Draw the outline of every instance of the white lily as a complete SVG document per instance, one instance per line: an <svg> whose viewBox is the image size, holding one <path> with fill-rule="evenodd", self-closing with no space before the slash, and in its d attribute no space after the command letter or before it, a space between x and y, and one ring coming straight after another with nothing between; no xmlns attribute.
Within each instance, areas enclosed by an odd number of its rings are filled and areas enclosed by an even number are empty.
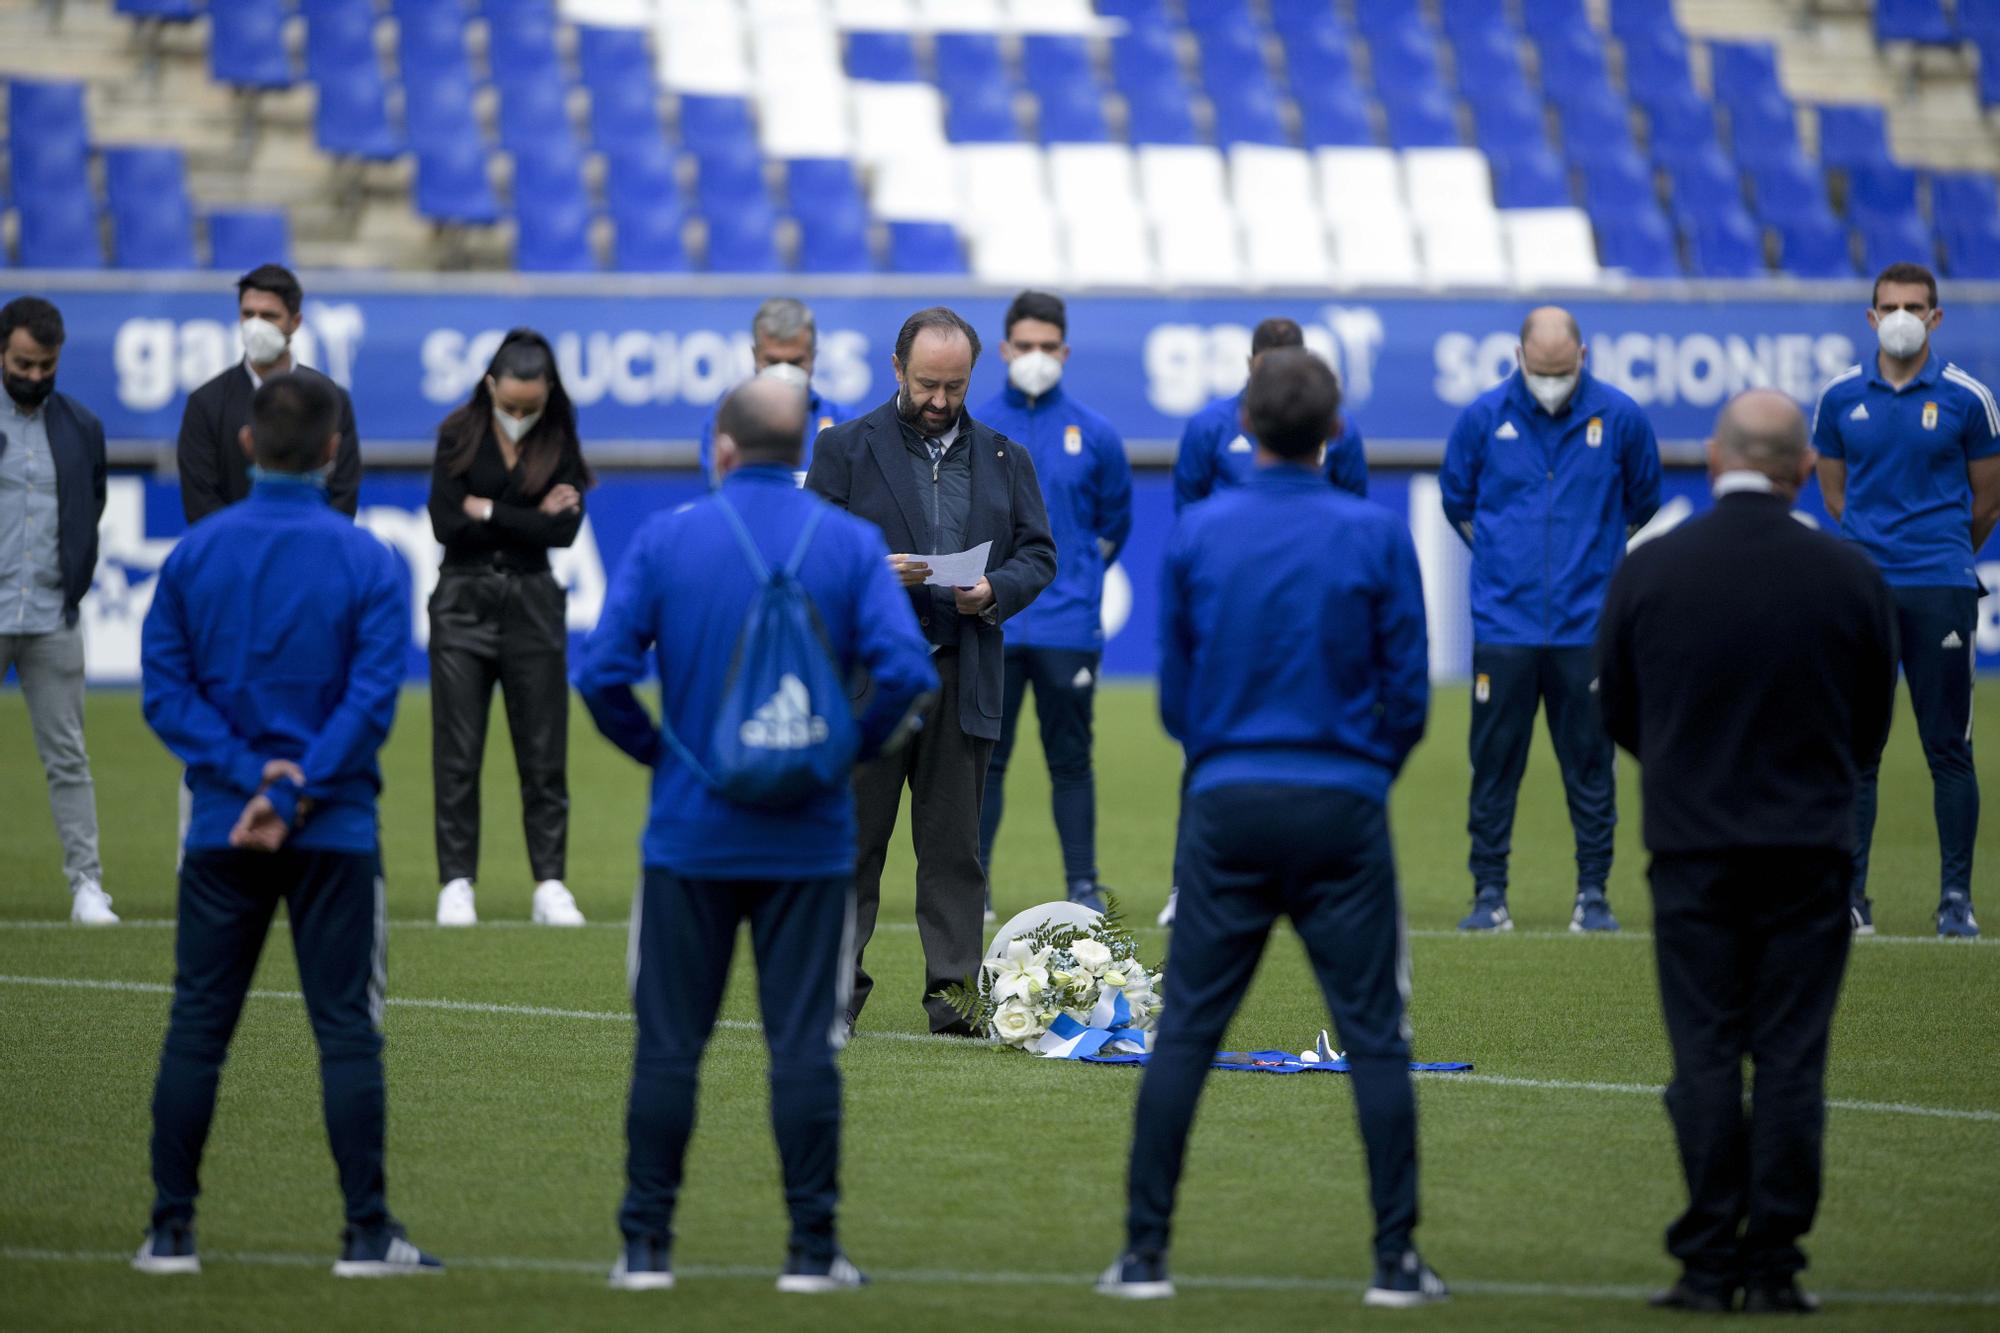
<svg viewBox="0 0 2000 1333"><path fill-rule="evenodd" d="M1036 951L1025 941L1017 940L1009 943L1004 957L985 959L982 966L992 977L989 996L998 1005L1014 999L1025 1001L1039 995L1048 988L1050 981L1048 963L1051 951L1046 949Z"/></svg>

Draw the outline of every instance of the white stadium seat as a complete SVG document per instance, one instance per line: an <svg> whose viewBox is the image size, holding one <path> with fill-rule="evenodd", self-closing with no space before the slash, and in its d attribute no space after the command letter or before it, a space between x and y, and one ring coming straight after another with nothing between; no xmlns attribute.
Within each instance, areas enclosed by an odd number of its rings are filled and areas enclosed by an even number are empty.
<svg viewBox="0 0 2000 1333"><path fill-rule="evenodd" d="M758 121L760 142L766 156L778 158L850 157L854 149L846 87L792 89L767 86L758 99Z"/></svg>
<svg viewBox="0 0 2000 1333"><path fill-rule="evenodd" d="M1049 200L1041 149L1031 144L962 144L953 150L968 230L976 232L1015 211L1031 215L1054 214ZM941 170L942 157L933 163L933 170Z"/></svg>
<svg viewBox="0 0 2000 1333"><path fill-rule="evenodd" d="M833 22L842 29L870 31L907 31L916 21L916 7L912 0L833 0L831 15Z"/></svg>
<svg viewBox="0 0 2000 1333"><path fill-rule="evenodd" d="M1337 220L1332 227L1336 266L1340 284L1348 286L1388 285L1413 285L1421 281L1422 273L1414 233L1406 217L1399 212L1386 210L1374 217L1350 217Z"/></svg>
<svg viewBox="0 0 2000 1333"><path fill-rule="evenodd" d="M1218 213L1226 211L1227 190L1223 159L1219 151L1210 147L1163 145L1144 145L1137 150L1141 199L1149 216L1158 222L1187 214L1191 210L1211 209Z"/></svg>
<svg viewBox="0 0 2000 1333"><path fill-rule="evenodd" d="M895 157L883 162L874 170L870 198L872 213L886 221L914 221L960 223L964 214L957 173L940 169L936 159L928 156Z"/></svg>
<svg viewBox="0 0 2000 1333"><path fill-rule="evenodd" d="M947 160L942 97L933 85L914 83L881 83L858 81L851 84L856 154L863 162L870 165L899 157L929 158L939 165Z"/></svg>
<svg viewBox="0 0 2000 1333"><path fill-rule="evenodd" d="M1402 187L1401 166L1394 151L1376 148L1322 148L1316 152L1321 210L1330 223L1377 215L1388 209L1400 215L1406 212Z"/></svg>
<svg viewBox="0 0 2000 1333"><path fill-rule="evenodd" d="M1268 216L1243 218L1242 235L1245 276L1249 283L1261 286L1327 286L1333 281L1333 271L1324 232L1316 209L1303 213L1275 212Z"/></svg>
<svg viewBox="0 0 2000 1333"><path fill-rule="evenodd" d="M1050 33L1088 35L1098 30L1099 21L1089 0L1008 0L1007 15L1009 26L1020 32Z"/></svg>
<svg viewBox="0 0 2000 1333"><path fill-rule="evenodd" d="M559 16L566 22L596 27L635 28L651 28L654 24L656 10L651 0L561 0L558 9Z"/></svg>
<svg viewBox="0 0 2000 1333"><path fill-rule="evenodd" d="M1161 279L1164 284L1184 286L1240 286L1244 278L1233 217L1219 210L1211 212L1189 212L1180 216L1157 219L1155 233Z"/></svg>
<svg viewBox="0 0 2000 1333"><path fill-rule="evenodd" d="M1248 219L1276 212L1309 216L1316 229L1319 223L1312 159L1302 150L1240 143L1231 147L1228 158L1232 200L1238 216Z"/></svg>
<svg viewBox="0 0 2000 1333"><path fill-rule="evenodd" d="M1057 223L1051 212L1017 208L1011 215L990 217L967 234L973 274L982 281L1010 285L1065 286L1069 277L1063 260Z"/></svg>
<svg viewBox="0 0 2000 1333"><path fill-rule="evenodd" d="M917 0L918 14L914 26L937 31L1001 31L1008 25L997 0Z"/></svg>
<svg viewBox="0 0 2000 1333"><path fill-rule="evenodd" d="M1159 279L1146 224L1135 210L1067 215L1063 221L1071 281L1084 284L1143 287L1155 285Z"/></svg>
<svg viewBox="0 0 2000 1333"><path fill-rule="evenodd" d="M1055 207L1064 218L1110 213L1138 216L1141 212L1132 149L1120 144L1055 144L1046 149L1048 176Z"/></svg>
<svg viewBox="0 0 2000 1333"><path fill-rule="evenodd" d="M1551 285L1595 285L1603 278L1596 259L1594 234L1586 213L1574 208L1504 210L1499 213L1515 283L1524 286Z"/></svg>
<svg viewBox="0 0 2000 1333"><path fill-rule="evenodd" d="M1456 217L1420 223L1425 279L1434 286L1505 286L1511 278L1497 213L1469 208Z"/></svg>
<svg viewBox="0 0 2000 1333"><path fill-rule="evenodd" d="M1468 211L1494 212L1490 169L1485 154L1475 149L1453 148L1410 149L1403 153L1405 191L1411 215L1421 227L1466 215Z"/></svg>
<svg viewBox="0 0 2000 1333"><path fill-rule="evenodd" d="M664 12L654 35L661 81L670 92L703 95L745 95L750 91L751 81L743 30L732 7L705 12Z"/></svg>

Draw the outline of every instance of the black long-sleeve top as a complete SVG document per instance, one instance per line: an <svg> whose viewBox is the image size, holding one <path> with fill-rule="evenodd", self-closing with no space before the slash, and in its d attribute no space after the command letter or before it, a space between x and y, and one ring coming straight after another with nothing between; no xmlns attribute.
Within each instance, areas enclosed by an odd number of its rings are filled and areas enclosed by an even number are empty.
<svg viewBox="0 0 2000 1333"><path fill-rule="evenodd" d="M508 469L494 434L489 427L467 471L452 476L443 462L451 443L441 437L433 469L429 509L435 535L445 548L442 568L497 568L518 573L548 569L547 549L569 547L578 535L583 517L582 507L553 516L542 513L537 506L556 485L569 484L582 493L585 485L583 458L573 446L568 448L544 488L531 494L522 489L520 468ZM494 501L491 519L479 520L466 514L462 503L469 495Z"/></svg>

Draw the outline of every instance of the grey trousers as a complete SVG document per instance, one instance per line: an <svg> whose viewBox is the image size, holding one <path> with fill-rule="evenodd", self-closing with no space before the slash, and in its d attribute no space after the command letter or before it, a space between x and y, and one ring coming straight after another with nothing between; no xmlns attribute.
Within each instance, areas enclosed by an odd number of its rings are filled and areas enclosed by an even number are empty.
<svg viewBox="0 0 2000 1333"><path fill-rule="evenodd" d="M97 816L92 778L84 739L85 664L82 634L76 627L45 634L0 636L0 679L14 667L26 702L34 739L46 776L51 807L64 854L64 870L72 892L84 881L101 881Z"/></svg>
<svg viewBox="0 0 2000 1333"><path fill-rule="evenodd" d="M877 920L882 872L906 783L911 791L911 835L917 862L915 913L927 973L921 998L933 1032L964 1025L955 1011L932 994L946 983L970 981L982 957L985 878L978 853L984 788L994 741L967 736L959 725L959 661L949 652L933 659L942 685L919 731L903 749L857 767L854 782L858 830L855 951L856 973L849 1014L859 1015L874 983L860 962Z"/></svg>

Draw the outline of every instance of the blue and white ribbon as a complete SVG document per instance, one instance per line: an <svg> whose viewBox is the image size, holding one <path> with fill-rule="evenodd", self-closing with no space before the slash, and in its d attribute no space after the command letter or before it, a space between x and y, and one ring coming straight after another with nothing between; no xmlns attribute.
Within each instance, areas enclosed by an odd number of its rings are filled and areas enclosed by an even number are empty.
<svg viewBox="0 0 2000 1333"><path fill-rule="evenodd" d="M1101 1054L1143 1054L1150 1050L1152 1034L1130 1026L1132 1017L1129 1003L1122 991L1108 990L1095 1005L1086 1024L1066 1014L1058 1014L1033 1049L1044 1058L1077 1060Z"/></svg>

